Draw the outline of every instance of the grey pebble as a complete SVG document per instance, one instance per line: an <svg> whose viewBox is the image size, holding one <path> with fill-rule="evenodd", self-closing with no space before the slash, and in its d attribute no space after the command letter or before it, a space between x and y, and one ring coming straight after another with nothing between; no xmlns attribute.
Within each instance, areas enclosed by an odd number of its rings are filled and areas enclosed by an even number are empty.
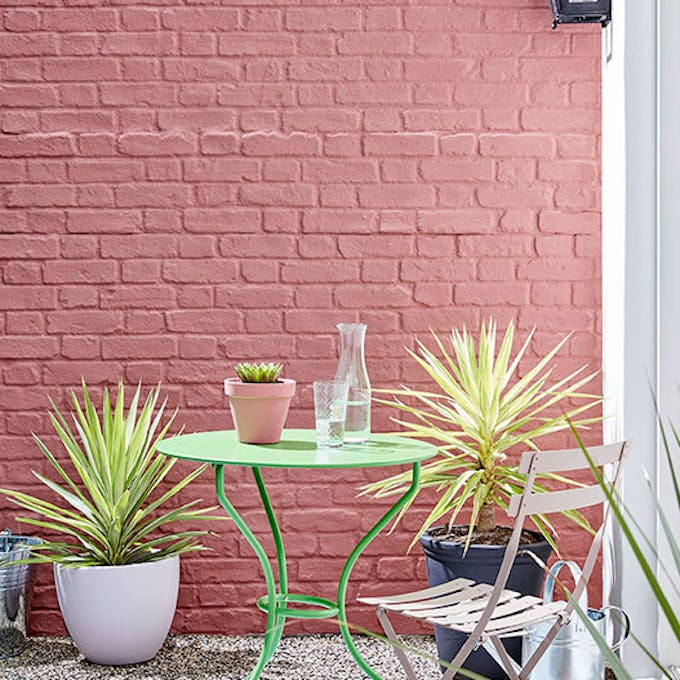
<svg viewBox="0 0 680 680"><path fill-rule="evenodd" d="M56 637L32 638L21 656L0 660L0 679L8 680L245 680L257 660L262 643L261 636L184 635L169 636L158 655L150 662L124 667L99 666L88 662L79 653L68 638ZM361 680L366 677L350 656L339 635L293 635L284 637L275 655L262 674L262 680ZM388 643L365 636L354 636L357 646L370 666L386 680L401 680L404 676ZM410 655L421 679L428 680L442 677L434 660L436 653L433 638L425 636L404 637L404 644L418 653Z"/></svg>

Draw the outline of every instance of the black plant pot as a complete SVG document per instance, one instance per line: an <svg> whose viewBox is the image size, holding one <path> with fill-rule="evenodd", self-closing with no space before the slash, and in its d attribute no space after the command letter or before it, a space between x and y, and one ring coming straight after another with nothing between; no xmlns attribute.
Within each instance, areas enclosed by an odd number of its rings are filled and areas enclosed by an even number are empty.
<svg viewBox="0 0 680 680"><path fill-rule="evenodd" d="M479 583L495 583L505 552L506 546L480 545L471 545L464 558L462 544L437 540L427 533L419 540L426 555L428 580L430 587L458 578L466 578ZM516 559L505 587L525 595L540 595L544 572L529 555L519 555ZM506 680L507 676L487 652L481 647L469 656L463 667L491 680ZM435 634L439 659L450 663L465 642L467 635L435 625ZM536 533L536 543L522 545L520 549L529 549L546 563L552 551L551 546ZM504 640L503 644L513 658L519 662L521 657L521 637Z"/></svg>

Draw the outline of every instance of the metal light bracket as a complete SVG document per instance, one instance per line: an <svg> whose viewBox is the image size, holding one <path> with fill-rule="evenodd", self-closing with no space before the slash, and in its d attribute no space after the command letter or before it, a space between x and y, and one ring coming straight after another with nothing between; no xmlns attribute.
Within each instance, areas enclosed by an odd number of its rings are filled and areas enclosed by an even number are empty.
<svg viewBox="0 0 680 680"><path fill-rule="evenodd" d="M611 20L611 0L550 0L550 5L553 16L552 28L556 29L559 24L580 24L599 23L603 28L607 26Z"/></svg>

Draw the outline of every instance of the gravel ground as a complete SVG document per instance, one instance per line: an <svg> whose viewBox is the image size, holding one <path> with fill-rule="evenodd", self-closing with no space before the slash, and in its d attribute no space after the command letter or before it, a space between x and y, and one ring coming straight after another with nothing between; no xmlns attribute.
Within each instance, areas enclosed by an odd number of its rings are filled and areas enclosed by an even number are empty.
<svg viewBox="0 0 680 680"><path fill-rule="evenodd" d="M68 638L34 638L21 656L0 661L0 679L8 680L244 680L256 662L261 645L261 638L253 636L239 637L192 635L169 637L158 656L147 663L124 667L112 667L90 664L77 651ZM274 657L261 676L263 680L360 680L366 677L355 664L338 635L285 636ZM405 677L387 643L358 635L354 640L369 664L387 680L397 680ZM424 637L410 637L403 640L407 646L427 655L437 656L433 638ZM434 680L441 677L434 662L412 655L422 680Z"/></svg>

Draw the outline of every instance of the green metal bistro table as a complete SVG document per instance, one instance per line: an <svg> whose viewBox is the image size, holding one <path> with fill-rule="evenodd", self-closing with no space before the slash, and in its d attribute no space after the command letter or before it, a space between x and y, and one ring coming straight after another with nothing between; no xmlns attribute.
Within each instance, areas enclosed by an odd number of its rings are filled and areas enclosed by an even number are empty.
<svg viewBox="0 0 680 680"><path fill-rule="evenodd" d="M427 443L392 435L372 435L369 444L350 445L337 449L317 449L314 430L290 429L284 431L281 442L271 445L240 444L234 431L215 431L176 436L162 441L157 448L162 454L178 458L210 463L215 470L217 499L256 553L264 572L268 593L257 601L257 606L267 614L267 626L260 658L247 680L256 680L272 657L281 638L286 618L318 619L336 617L346 646L361 669L373 680L383 680L361 656L352 639L346 617L346 591L351 572L361 553L416 492L420 474L420 462L435 456L436 448ZM358 543L346 561L339 581L336 601L310 595L289 593L285 553L281 534L262 476L261 468L365 468L411 464L413 469L412 484L406 492ZM226 495L224 483L224 466L245 466L251 468L274 539L278 574L278 590L270 560L261 544ZM305 608L290 607L301 603Z"/></svg>

